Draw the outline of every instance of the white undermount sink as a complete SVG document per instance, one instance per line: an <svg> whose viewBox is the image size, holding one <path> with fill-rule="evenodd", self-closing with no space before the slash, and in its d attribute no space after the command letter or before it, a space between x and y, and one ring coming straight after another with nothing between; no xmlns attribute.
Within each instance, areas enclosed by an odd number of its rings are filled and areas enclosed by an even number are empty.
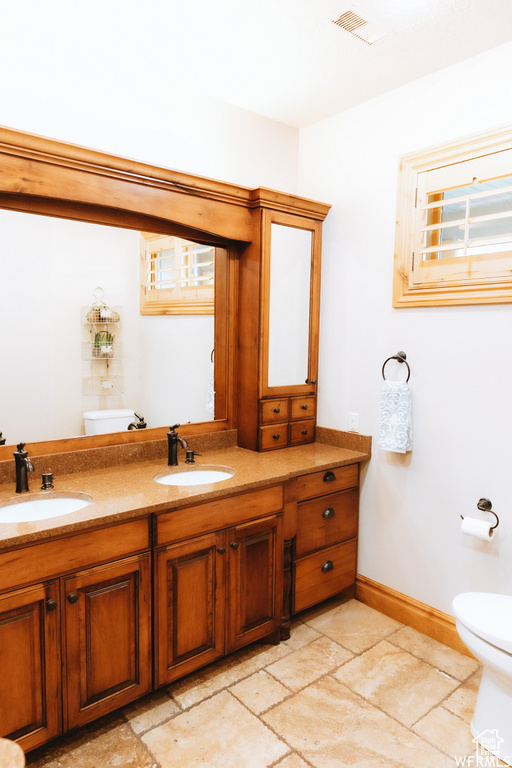
<svg viewBox="0 0 512 768"><path fill-rule="evenodd" d="M191 467L181 471L173 471L159 474L154 478L156 482L166 485L175 486L191 486L215 483L228 479L235 474L234 470L227 468L224 469Z"/></svg>
<svg viewBox="0 0 512 768"><path fill-rule="evenodd" d="M52 492L48 494L44 493L34 495L29 498L16 498L0 504L0 524L11 523L30 522L58 517L75 512L89 505L92 501L91 497L82 493L71 494Z"/></svg>

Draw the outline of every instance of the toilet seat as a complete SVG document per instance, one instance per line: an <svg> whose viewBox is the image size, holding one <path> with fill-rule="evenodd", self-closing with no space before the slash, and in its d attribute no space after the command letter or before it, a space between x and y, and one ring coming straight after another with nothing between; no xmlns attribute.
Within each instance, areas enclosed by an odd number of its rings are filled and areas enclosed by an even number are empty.
<svg viewBox="0 0 512 768"><path fill-rule="evenodd" d="M485 641L512 655L512 596L480 592L467 592L458 595L453 599L452 607L456 618L474 634Z"/></svg>

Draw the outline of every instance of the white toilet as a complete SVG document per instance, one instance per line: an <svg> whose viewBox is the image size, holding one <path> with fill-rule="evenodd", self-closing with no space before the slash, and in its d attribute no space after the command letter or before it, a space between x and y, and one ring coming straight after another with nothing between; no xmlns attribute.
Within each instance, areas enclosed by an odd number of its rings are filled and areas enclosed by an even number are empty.
<svg viewBox="0 0 512 768"><path fill-rule="evenodd" d="M471 732L477 741L507 764L512 766L512 596L479 592L467 592L458 595L454 598L452 606L456 619L456 626L460 637L467 647L483 665L483 673L474 714L471 724Z"/></svg>
<svg viewBox="0 0 512 768"><path fill-rule="evenodd" d="M105 410L88 411L83 413L85 429L85 435L95 435L115 432L127 430L130 423L136 421L135 415L133 410L125 409L109 409Z"/></svg>

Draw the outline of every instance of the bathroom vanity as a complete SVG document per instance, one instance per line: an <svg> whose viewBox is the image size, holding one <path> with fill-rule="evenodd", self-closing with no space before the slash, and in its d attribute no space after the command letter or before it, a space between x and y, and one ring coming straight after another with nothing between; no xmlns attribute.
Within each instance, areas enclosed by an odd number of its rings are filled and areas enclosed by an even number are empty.
<svg viewBox="0 0 512 768"><path fill-rule="evenodd" d="M0 639L3 687L7 692L0 702L2 733L30 750L64 731L84 724L257 639L278 642L281 630L293 613L340 592L353 595L356 567L358 467L369 458L369 446L354 450L316 442L274 454L259 454L235 447L203 452L200 466L231 467L235 475L221 483L186 487L161 486L153 479L166 468L166 458L61 475L54 482L61 492L77 493L85 488L94 501L87 508L58 519L0 526ZM13 498L13 487L0 485L0 503Z"/></svg>

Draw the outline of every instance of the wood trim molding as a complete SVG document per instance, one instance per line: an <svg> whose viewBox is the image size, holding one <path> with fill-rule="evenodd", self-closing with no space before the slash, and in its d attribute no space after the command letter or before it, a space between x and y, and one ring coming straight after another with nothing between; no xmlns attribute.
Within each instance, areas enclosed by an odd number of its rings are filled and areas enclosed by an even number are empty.
<svg viewBox="0 0 512 768"><path fill-rule="evenodd" d="M420 253L421 233L427 221L421 219L425 212L422 208L421 181L425 173L450 166L454 168L488 155L501 159L499 166L493 166L495 176L510 175L510 159L505 154L512 149L512 126L506 126L496 130L478 134L402 156L400 160L398 180L393 277L393 307L397 309L430 306L471 305L512 302L512 280L510 276L510 255L508 251L495 254L490 253L459 258L453 257L423 262ZM455 176L450 180L449 187L457 187ZM471 176L477 174L477 168L470 165Z"/></svg>
<svg viewBox="0 0 512 768"><path fill-rule="evenodd" d="M356 599L386 615L468 656L472 656L458 635L453 617L415 599L359 574L356 578Z"/></svg>

